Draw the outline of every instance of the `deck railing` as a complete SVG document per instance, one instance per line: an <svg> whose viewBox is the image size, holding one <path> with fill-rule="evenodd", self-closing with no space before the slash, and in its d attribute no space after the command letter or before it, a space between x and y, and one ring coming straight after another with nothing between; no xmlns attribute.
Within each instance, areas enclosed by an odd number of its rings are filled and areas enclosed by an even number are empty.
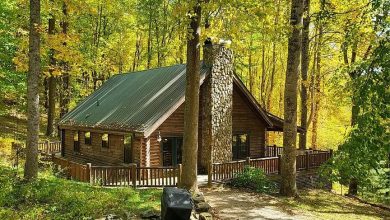
<svg viewBox="0 0 390 220"><path fill-rule="evenodd" d="M283 153L284 148L279 146L274 145L272 146L265 146L264 151L264 156L265 158L272 157L277 157L278 155L282 155ZM305 154L306 152L315 153L323 153L328 152L328 151L312 149L308 149L304 150L297 149L298 154Z"/></svg>
<svg viewBox="0 0 390 220"><path fill-rule="evenodd" d="M61 157L55 157L53 154L53 163L64 171L67 178L83 182L88 182L93 185L110 186L122 186L145 187L177 186L181 180L181 164L175 167L139 167L135 164L131 164L127 166L94 166L90 163L86 164L82 164L76 163Z"/></svg>
<svg viewBox="0 0 390 220"><path fill-rule="evenodd" d="M39 142L38 145L38 151L42 153L47 154L49 155L53 153L57 153L61 152L61 141L56 141L52 142L46 141L44 142Z"/></svg>
<svg viewBox="0 0 390 220"><path fill-rule="evenodd" d="M280 174L281 158L281 154L277 157L273 157L261 158L252 159L248 157L246 160L242 160L223 163L213 163L209 169L208 178L208 183L211 184L211 182L222 182L234 178L238 174L243 172L245 166L248 166L262 169L266 174ZM332 151L319 151L313 152L307 151L303 154L296 155L296 167L297 171L307 170L318 167L325 163L332 156Z"/></svg>
<svg viewBox="0 0 390 220"><path fill-rule="evenodd" d="M89 182L90 172L90 167L87 165L82 164L56 157L53 156L51 161L63 171L65 176L70 179L83 182Z"/></svg>

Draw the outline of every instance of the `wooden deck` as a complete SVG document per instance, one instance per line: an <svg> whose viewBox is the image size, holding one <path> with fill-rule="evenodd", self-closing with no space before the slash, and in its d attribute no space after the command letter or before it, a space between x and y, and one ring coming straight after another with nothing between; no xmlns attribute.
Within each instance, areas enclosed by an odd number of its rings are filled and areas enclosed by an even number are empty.
<svg viewBox="0 0 390 220"><path fill-rule="evenodd" d="M110 186L154 187L177 186L181 180L181 164L175 167L139 167L135 164L131 164L109 165L102 163L95 162L91 163L86 160L75 160L72 158L64 158L58 155L61 151L61 142L43 142L39 144L39 150L42 154L49 155L55 167L63 171L64 176L69 179L83 182L87 182L93 185ZM265 149L265 158L251 158L249 157L244 160L233 161L224 163L213 163L208 170L207 181L209 186L213 182L224 182L235 177L238 174L243 172L245 167L249 166L262 169L267 174L280 175L281 154L283 153L283 147L271 146ZM297 171L305 171L317 168L326 162L332 155L332 151L308 150L303 151L297 151L296 164Z"/></svg>
<svg viewBox="0 0 390 220"><path fill-rule="evenodd" d="M121 186L144 187L152 187L177 186L181 180L181 164L175 167L139 167L135 164L131 164L124 166L104 166L92 165L91 163L83 164L72 161L71 160L56 156L53 154L52 160L55 167L63 172L66 178L78 181L90 183L91 185L110 186Z"/></svg>
<svg viewBox="0 0 390 220"><path fill-rule="evenodd" d="M223 163L213 163L209 170L208 177L208 183L210 186L212 182L224 182L228 180L233 178L238 174L243 172L245 167L249 166L261 169L267 174L280 174L281 154L276 157L257 158L253 159L248 157L246 160L242 160ZM319 167L331 158L332 154L332 151L323 151L315 150L317 151L308 150L303 152L298 152L298 155L296 157L296 171L306 171L311 169L315 169Z"/></svg>

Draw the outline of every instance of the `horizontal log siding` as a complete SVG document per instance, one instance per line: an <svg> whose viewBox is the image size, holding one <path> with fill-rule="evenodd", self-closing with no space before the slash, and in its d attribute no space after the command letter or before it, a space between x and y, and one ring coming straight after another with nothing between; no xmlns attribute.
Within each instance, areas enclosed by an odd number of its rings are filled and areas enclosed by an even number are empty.
<svg viewBox="0 0 390 220"><path fill-rule="evenodd" d="M74 151L74 141L73 137L75 130L65 130L65 158L73 158L77 159L84 160L94 163L111 164L119 164L123 163L123 157L124 149L123 136L116 134L109 134L109 148L102 148L102 133L95 133L91 132L91 138L92 142L91 145L85 145L84 132L88 131L79 131L80 152L78 153Z"/></svg>
<svg viewBox="0 0 390 220"><path fill-rule="evenodd" d="M262 157L263 149L265 145L265 126L266 122L261 118L258 117L257 114L250 104L246 100L243 94L240 94L239 89L234 85L233 100L233 134L242 133L249 133L250 139L250 157Z"/></svg>
<svg viewBox="0 0 390 220"><path fill-rule="evenodd" d="M184 130L184 104L182 104L169 118L160 125L158 129L157 129L149 136L150 144L150 166L153 167L162 166L162 158L161 143L156 140L160 132L161 138L168 137L182 137ZM142 147L146 149L146 143ZM144 139L147 140L147 138Z"/></svg>

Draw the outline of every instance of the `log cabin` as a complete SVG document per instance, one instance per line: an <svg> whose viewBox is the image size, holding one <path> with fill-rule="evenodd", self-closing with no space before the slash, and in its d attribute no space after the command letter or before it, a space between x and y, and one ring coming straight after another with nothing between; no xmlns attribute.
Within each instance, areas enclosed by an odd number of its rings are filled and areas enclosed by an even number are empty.
<svg viewBox="0 0 390 220"><path fill-rule="evenodd" d="M186 64L177 65L136 72L115 75L109 79L98 89L90 95L62 118L59 123L62 142L61 156L69 159L97 164L116 165L135 163L139 166L174 166L181 163L181 156L184 149L183 144L185 99L186 76ZM221 44L212 44L208 41L203 48L203 59L200 70L199 126L198 157L198 164L200 171L205 171L210 163L221 162L243 159L247 157L255 158L264 156L267 131L283 131L283 120L265 110L250 93L240 79L233 71L233 52ZM303 128L297 127L298 132Z"/></svg>

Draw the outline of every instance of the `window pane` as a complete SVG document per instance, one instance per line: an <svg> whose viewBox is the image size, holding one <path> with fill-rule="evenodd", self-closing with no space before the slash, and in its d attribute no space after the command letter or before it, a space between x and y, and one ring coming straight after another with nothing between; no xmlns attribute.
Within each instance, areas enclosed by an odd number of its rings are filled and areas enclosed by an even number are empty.
<svg viewBox="0 0 390 220"><path fill-rule="evenodd" d="M130 144L131 144L132 136L130 135L125 135L124 138L124 143L125 145Z"/></svg>
<svg viewBox="0 0 390 220"><path fill-rule="evenodd" d="M75 131L74 134L74 141L79 141L79 136L78 131Z"/></svg>
<svg viewBox="0 0 390 220"><path fill-rule="evenodd" d="M90 145L91 143L91 133L89 132L85 132L84 134L85 144Z"/></svg>
<svg viewBox="0 0 390 220"><path fill-rule="evenodd" d="M102 137L102 147L104 148L108 148L109 146L109 138L108 134L103 134Z"/></svg>
<svg viewBox="0 0 390 220"><path fill-rule="evenodd" d="M108 141L108 134L103 134L102 137L103 142L104 141Z"/></svg>
<svg viewBox="0 0 390 220"><path fill-rule="evenodd" d="M240 134L242 135L238 135L239 141L239 155L240 159L242 159L250 155L248 153L249 143L248 134Z"/></svg>

